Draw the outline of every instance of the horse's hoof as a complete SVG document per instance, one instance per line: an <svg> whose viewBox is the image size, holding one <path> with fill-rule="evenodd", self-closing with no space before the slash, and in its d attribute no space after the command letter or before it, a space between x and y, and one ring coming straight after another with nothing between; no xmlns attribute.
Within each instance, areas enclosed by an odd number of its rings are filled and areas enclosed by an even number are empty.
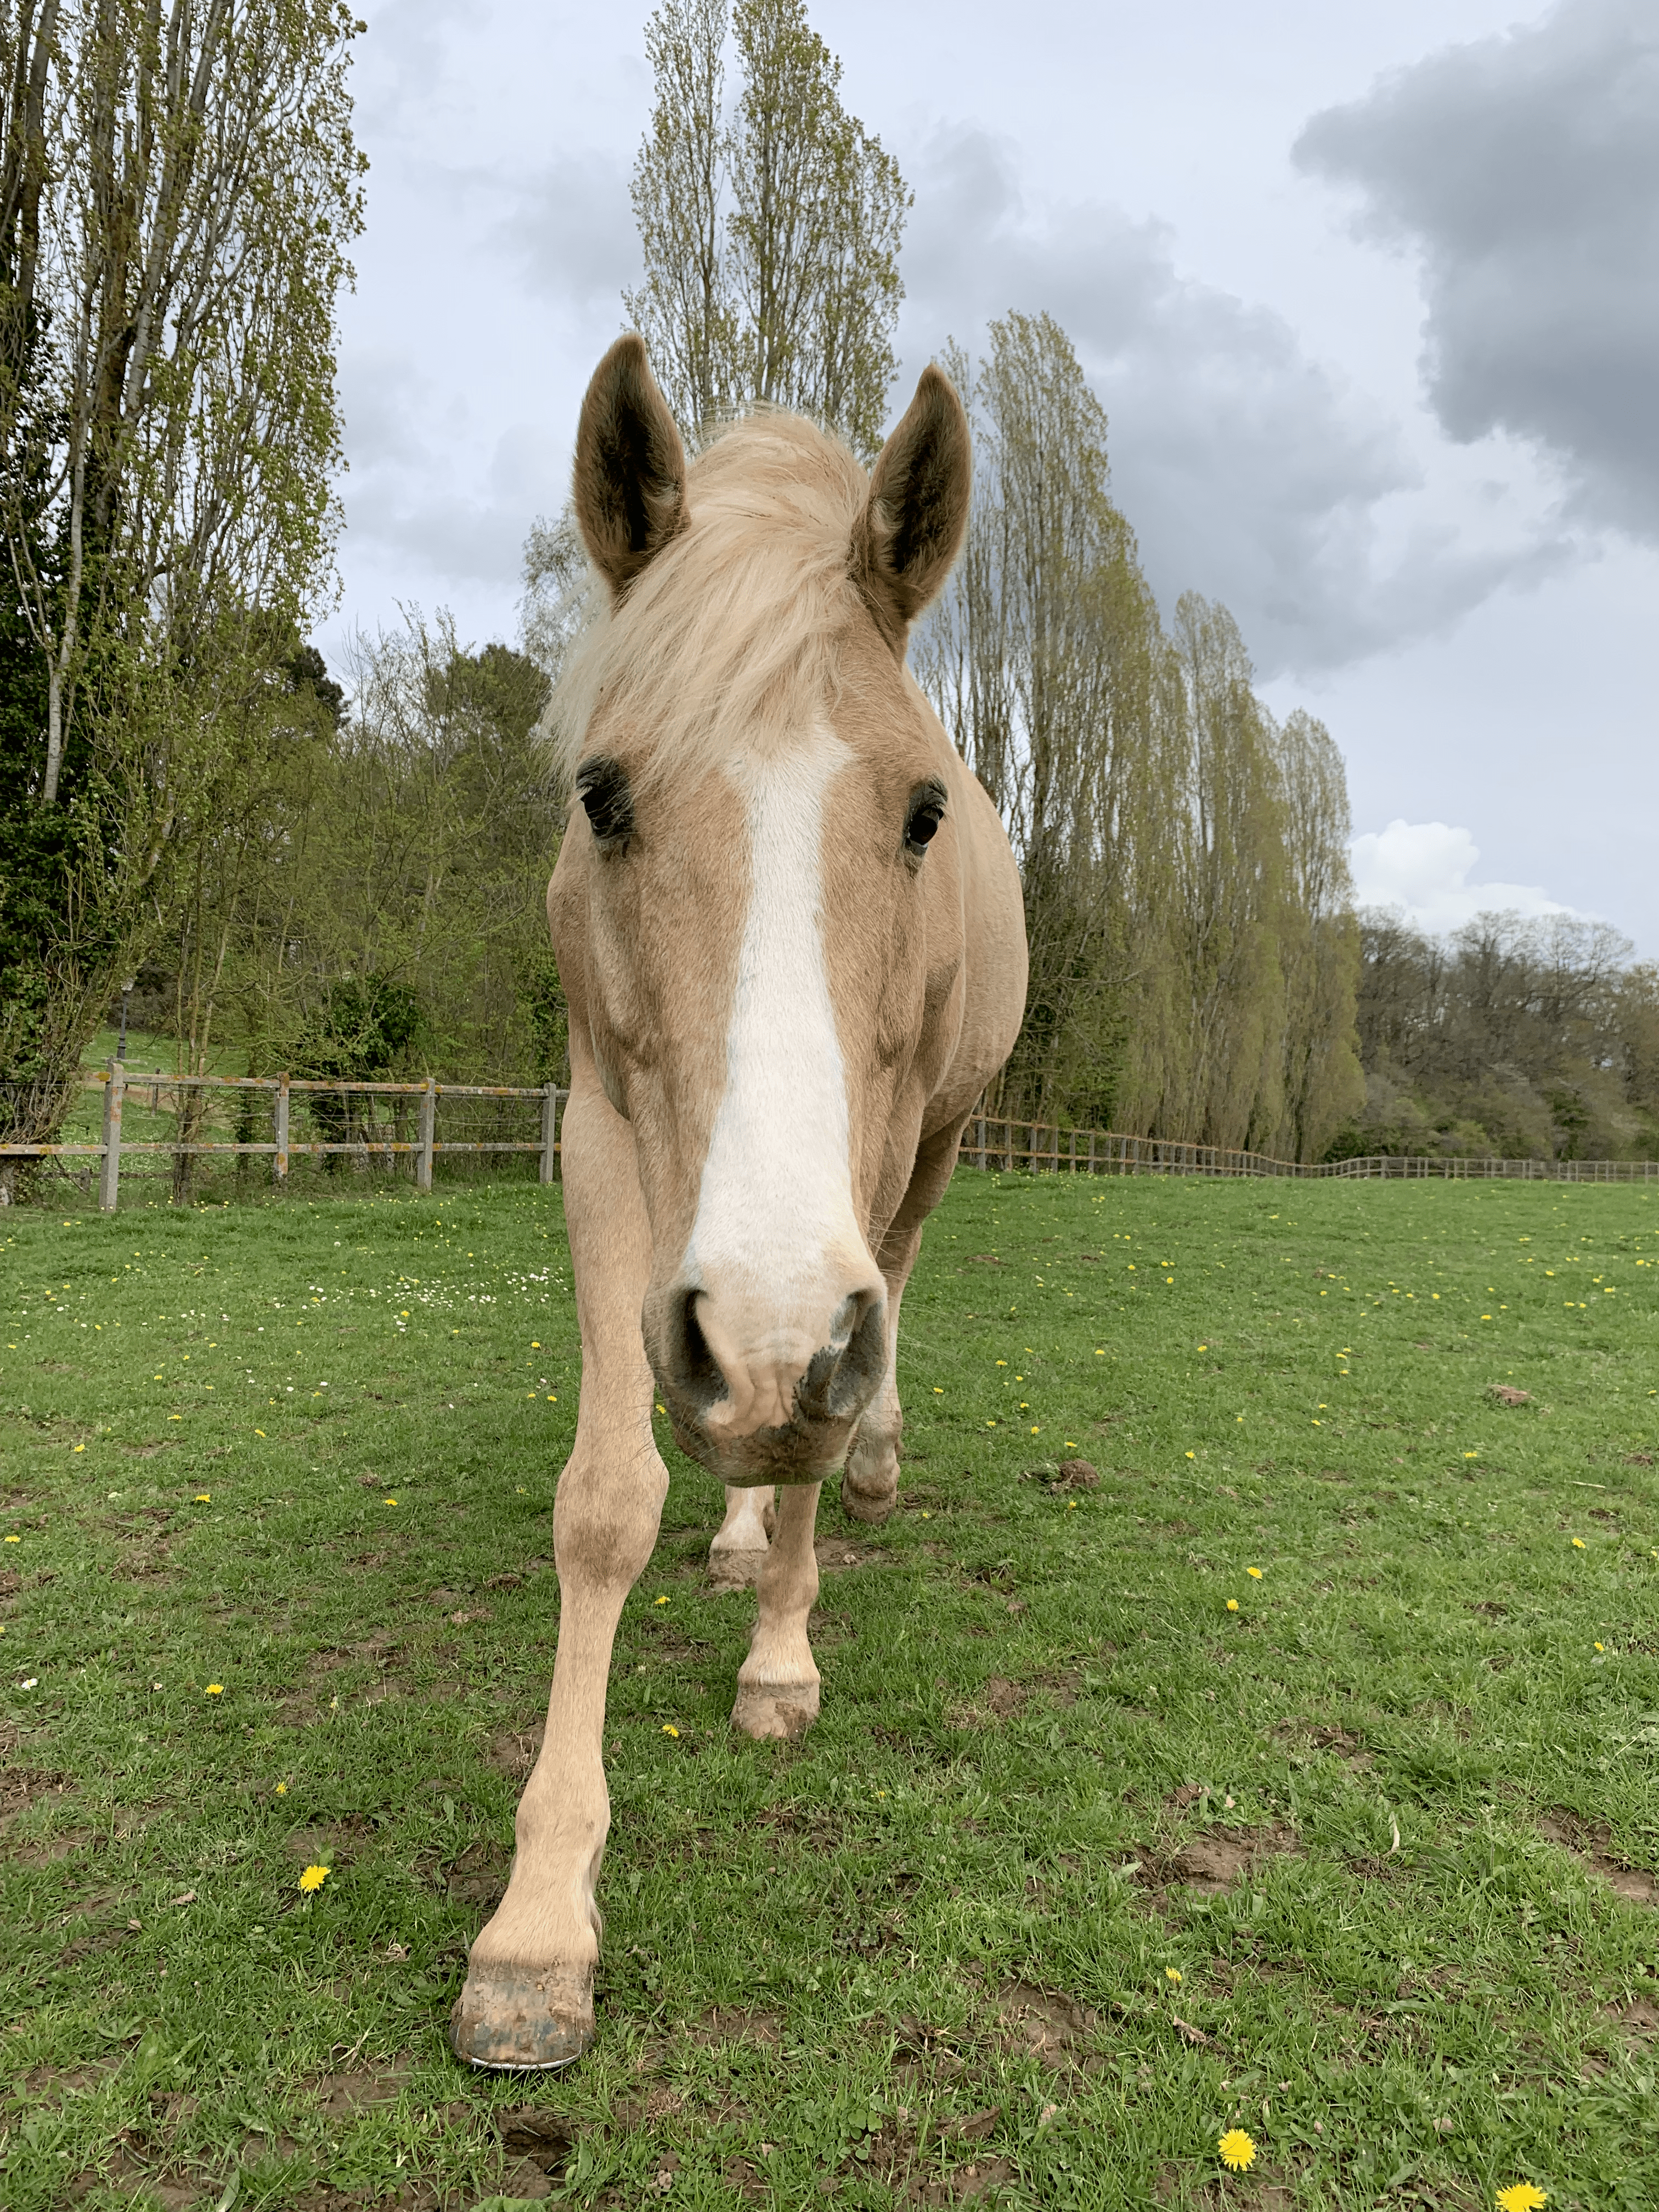
<svg viewBox="0 0 1659 2212"><path fill-rule="evenodd" d="M451 2014L450 2041L457 2057L475 2069L551 2070L571 2065L589 2050L595 2036L591 1996L574 2001L569 1971L488 1965L472 1969Z"/></svg>
<svg viewBox="0 0 1659 2212"><path fill-rule="evenodd" d="M769 1553L766 1549L728 1550L711 1551L709 1560L709 1582L711 1589L717 1593L731 1593L755 1587Z"/></svg>
<svg viewBox="0 0 1659 2212"><path fill-rule="evenodd" d="M866 1525L878 1526L885 1522L894 1510L897 1498L897 1486L896 1480L891 1487L872 1492L855 1489L844 1475L841 1492L841 1501L843 1511L848 1516Z"/></svg>
<svg viewBox="0 0 1659 2212"><path fill-rule="evenodd" d="M794 1739L805 1733L819 1717L819 1688L816 1682L785 1687L750 1686L739 1683L732 1717L732 1726L757 1741Z"/></svg>

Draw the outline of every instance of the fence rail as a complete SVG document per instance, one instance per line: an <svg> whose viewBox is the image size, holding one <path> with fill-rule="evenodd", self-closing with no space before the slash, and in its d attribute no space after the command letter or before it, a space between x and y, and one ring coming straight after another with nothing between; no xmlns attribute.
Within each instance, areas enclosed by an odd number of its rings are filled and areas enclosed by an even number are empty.
<svg viewBox="0 0 1659 2212"><path fill-rule="evenodd" d="M1085 1174L1191 1174L1216 1176L1347 1179L1534 1180L1604 1182L1659 1181L1659 1161L1583 1161L1372 1155L1333 1162L1300 1163L1250 1152L1091 1129L1082 1130L975 1114L963 1132L959 1158L981 1169Z"/></svg>
<svg viewBox="0 0 1659 2212"><path fill-rule="evenodd" d="M87 1084L102 1091L102 1133L99 1141L48 1144L0 1143L0 1158L100 1159L99 1203L102 1211L116 1210L123 1157L162 1154L175 1162L204 1155L270 1158L276 1188L285 1185L292 1158L351 1155L367 1164L411 1158L417 1189L429 1192L437 1157L489 1153L538 1153L542 1182L556 1181L562 1145L560 1109L568 1093L553 1085L534 1087L416 1083L332 1081L317 1079L170 1074L137 1075L118 1062L86 1076ZM157 1139L123 1139L122 1120L127 1093L150 1092L152 1110L160 1110L163 1093L172 1093L171 1108L186 1128L198 1128L207 1092L270 1093L275 1133L270 1139L212 1140L181 1133ZM440 1102L451 1099L538 1101L540 1109L540 1133L533 1139L441 1139L436 1133ZM345 1138L295 1138L290 1135L290 1101L295 1093L311 1097L314 1119L319 1106L350 1127L353 1098L415 1102L417 1133L410 1139L371 1119ZM203 1104L193 1107L183 1093L198 1093Z"/></svg>
<svg viewBox="0 0 1659 2212"><path fill-rule="evenodd" d="M558 1179L562 1108L568 1093L561 1088L388 1082L332 1082L320 1079L136 1074L117 1063L85 1079L102 1093L102 1133L99 1141L0 1145L0 1158L98 1159L101 1209L116 1209L123 1158L165 1154L179 1175L182 1163L203 1155L270 1158L275 1186L283 1188L294 1158L353 1158L364 1167L412 1162L416 1188L429 1192L440 1156L534 1153L544 1184ZM1299 1163L1247 1152L975 1114L963 1130L958 1158L981 1170L1100 1175L1164 1174L1309 1179L1528 1180L1603 1183L1659 1181L1659 1162L1371 1155L1334 1162ZM437 1115L441 1102L463 1100L537 1102L540 1130L534 1138L440 1138ZM270 1094L273 1135L269 1139L208 1139L198 1135L209 1092ZM171 1138L124 1139L121 1122L126 1098L148 1091L153 1112L167 1093L179 1125ZM290 1135L290 1103L296 1093L308 1100L313 1125L345 1128L344 1135L300 1138ZM379 1102L392 1103L395 1118L389 1126L374 1115ZM408 1136L404 1101L415 1107L415 1133ZM362 1097L370 1109L354 1122L353 1099Z"/></svg>

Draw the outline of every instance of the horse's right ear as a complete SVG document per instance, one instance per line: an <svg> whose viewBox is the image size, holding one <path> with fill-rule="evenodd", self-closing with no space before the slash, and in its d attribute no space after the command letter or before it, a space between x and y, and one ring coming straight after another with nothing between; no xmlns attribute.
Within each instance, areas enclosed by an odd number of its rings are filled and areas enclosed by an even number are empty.
<svg viewBox="0 0 1659 2212"><path fill-rule="evenodd" d="M852 574L882 629L902 655L909 625L940 591L959 550L968 519L971 486L971 439L964 410L952 385L936 365L924 369L912 403L876 459L866 506L854 526L851 553Z"/></svg>
<svg viewBox="0 0 1659 2212"><path fill-rule="evenodd" d="M654 556L685 526L685 457L678 431L650 369L642 338L631 331L616 341L596 368L583 402L576 440L574 494L576 519L590 556L617 599Z"/></svg>

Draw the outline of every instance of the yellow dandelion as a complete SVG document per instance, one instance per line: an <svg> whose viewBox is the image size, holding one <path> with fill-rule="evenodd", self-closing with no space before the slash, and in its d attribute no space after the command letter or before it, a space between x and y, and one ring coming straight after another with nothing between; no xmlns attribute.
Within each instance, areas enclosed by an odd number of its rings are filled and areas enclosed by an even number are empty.
<svg viewBox="0 0 1659 2212"><path fill-rule="evenodd" d="M1231 1613L1237 1613L1239 1609L1239 1601L1234 1598L1229 1598L1226 1601L1226 1609Z"/></svg>
<svg viewBox="0 0 1659 2212"><path fill-rule="evenodd" d="M663 1724L661 1732L672 1738L678 1739L679 1733L678 1728L672 1724Z"/></svg>
<svg viewBox="0 0 1659 2212"><path fill-rule="evenodd" d="M21 1541L21 1536L14 1534L9 1534L5 1536L4 1540L9 1543L18 1543Z"/></svg>
<svg viewBox="0 0 1659 2212"><path fill-rule="evenodd" d="M280 1796L286 1794L288 1786L285 1782L280 1782L276 1786L275 1794Z"/></svg>
<svg viewBox="0 0 1659 2212"><path fill-rule="evenodd" d="M211 1502L211 1494L207 1492L195 1494L192 1502L204 1503Z"/></svg>
<svg viewBox="0 0 1659 2212"><path fill-rule="evenodd" d="M1190 1460L1195 1459L1195 1452L1192 1450L1187 1450L1184 1455Z"/></svg>
<svg viewBox="0 0 1659 2212"><path fill-rule="evenodd" d="M1252 1566L1246 1569L1247 1575L1251 1578L1259 1580L1263 1578L1263 1570Z"/></svg>
<svg viewBox="0 0 1659 2212"><path fill-rule="evenodd" d="M390 1495L383 1498L383 1504L388 1506L397 1506L398 1500L395 1495Z"/></svg>
<svg viewBox="0 0 1659 2212"><path fill-rule="evenodd" d="M1587 1548L1583 1540L1575 1537L1571 1540L1573 1548Z"/></svg>
<svg viewBox="0 0 1659 2212"><path fill-rule="evenodd" d="M658 1596L654 1601L657 1606L665 1606L670 1602L669 1595L664 1594Z"/></svg>
<svg viewBox="0 0 1659 2212"><path fill-rule="evenodd" d="M326 1880L331 1870L328 1867L318 1864L307 1865L298 1878L297 1886L301 1892L309 1894L319 1890Z"/></svg>
<svg viewBox="0 0 1659 2212"><path fill-rule="evenodd" d="M1603 1643L1598 1641L1594 1643L1594 1650L1599 1653L1605 1651L1605 1646Z"/></svg>
<svg viewBox="0 0 1659 2212"><path fill-rule="evenodd" d="M1184 1978L1181 1970L1172 1967L1166 1967L1164 1971L1166 1978L1171 1984L1180 1984Z"/></svg>
<svg viewBox="0 0 1659 2212"><path fill-rule="evenodd" d="M256 1428L254 1433L259 1437L264 1437L266 1432L261 1429Z"/></svg>
<svg viewBox="0 0 1659 2212"><path fill-rule="evenodd" d="M944 1395L944 1391L942 1386L933 1386L933 1395Z"/></svg>
<svg viewBox="0 0 1659 2212"><path fill-rule="evenodd" d="M218 1696L222 1694L223 1686L218 1683L215 1682L206 1686L205 1694L211 1696Z"/></svg>
<svg viewBox="0 0 1659 2212"><path fill-rule="evenodd" d="M1547 2193L1532 2183L1523 2181L1512 2184L1498 2191L1495 2202L1500 2212L1540 2212L1548 2201Z"/></svg>
<svg viewBox="0 0 1659 2212"><path fill-rule="evenodd" d="M1247 2170L1254 2161L1256 2154L1256 2147L1251 2136L1242 2129L1235 2128L1228 2130L1220 2137L1218 2148L1222 2162L1231 2171L1237 2172Z"/></svg>

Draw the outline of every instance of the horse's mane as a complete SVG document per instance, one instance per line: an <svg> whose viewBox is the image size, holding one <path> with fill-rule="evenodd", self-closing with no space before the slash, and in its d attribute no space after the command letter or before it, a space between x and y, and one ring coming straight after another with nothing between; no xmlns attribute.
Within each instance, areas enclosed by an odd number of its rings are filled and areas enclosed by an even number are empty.
<svg viewBox="0 0 1659 2212"><path fill-rule="evenodd" d="M694 774L728 752L733 732L762 750L803 733L831 698L836 646L858 603L848 568L852 527L868 495L866 473L847 448L799 416L769 409L743 417L718 436L690 465L686 484L687 526L641 572L617 607L597 578L588 587L589 614L554 691L547 720L566 787L586 745L589 723L602 704L647 740L643 750L626 749L635 783Z"/></svg>

